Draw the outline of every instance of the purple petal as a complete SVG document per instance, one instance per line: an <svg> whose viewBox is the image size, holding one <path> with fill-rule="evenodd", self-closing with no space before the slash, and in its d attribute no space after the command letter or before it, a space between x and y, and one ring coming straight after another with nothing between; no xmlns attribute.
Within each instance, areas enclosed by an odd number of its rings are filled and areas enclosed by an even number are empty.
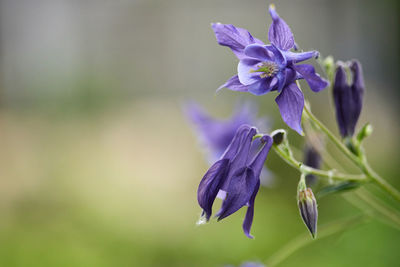
<svg viewBox="0 0 400 267"><path fill-rule="evenodd" d="M264 135L261 140L261 142L265 144L264 145L257 154L254 158L252 162L250 163L249 167L253 170L256 177L259 178L266 159L273 142L271 137L267 135Z"/></svg>
<svg viewBox="0 0 400 267"><path fill-rule="evenodd" d="M347 126L350 126L348 115L351 111L350 108L352 104L351 101L351 94L350 96L351 91L350 87L347 83L347 78L345 70L342 66L338 66L336 71L334 83L333 88L333 94L336 111L336 116L339 127L340 132L342 137L344 137L351 134L348 128L352 128Z"/></svg>
<svg viewBox="0 0 400 267"><path fill-rule="evenodd" d="M351 67L353 78L353 83L350 87L347 82L347 78L345 70L342 66L338 66L335 77L333 88L333 93L335 105L337 121L339 126L340 132L342 137L353 136L357 122L361 113L364 88L361 66L354 62Z"/></svg>
<svg viewBox="0 0 400 267"><path fill-rule="evenodd" d="M245 219L244 219L242 227L244 232L247 237L253 239L253 237L250 233L251 228L253 220L254 214L254 207L255 199L259 189L260 185L260 180L258 180L258 181L255 188L253 193L251 196L249 201L249 205L246 212Z"/></svg>
<svg viewBox="0 0 400 267"><path fill-rule="evenodd" d="M328 82L322 78L316 73L314 68L312 65L306 64L303 64L299 65L294 65L295 70L303 76L303 77L307 82L310 87L311 91L318 92L324 89L328 86Z"/></svg>
<svg viewBox="0 0 400 267"><path fill-rule="evenodd" d="M237 153L233 159L232 159L230 168L232 171L230 172L233 172L240 168L244 167L246 164L251 146L252 140L254 136L257 132L255 128L250 128L248 131L246 136L244 137L243 138L244 134L242 134L242 138L241 143L237 152Z"/></svg>
<svg viewBox="0 0 400 267"><path fill-rule="evenodd" d="M235 55L240 59L244 57L244 51L243 51L246 46L250 44L257 43L263 44L261 41L255 38L246 30L241 28L237 28L230 24L213 23L212 28L214 31L217 41L220 45L230 47Z"/></svg>
<svg viewBox="0 0 400 267"><path fill-rule="evenodd" d="M230 215L235 212L248 203L256 187L260 180L256 178L251 168L243 167L235 172L231 178L227 191L228 193L226 198L223 202L221 209L218 213L218 221Z"/></svg>
<svg viewBox="0 0 400 267"><path fill-rule="evenodd" d="M226 177L227 168L229 164L229 159L222 159L213 164L210 168L206 173L200 183L198 189L198 202L204 213L207 221L208 221L212 213L212 206L215 199L218 193L220 188L224 182Z"/></svg>
<svg viewBox="0 0 400 267"><path fill-rule="evenodd" d="M246 47L244 51L245 55L249 57L256 58L262 61L273 61L274 55L270 50L266 48L266 46L258 44L251 44Z"/></svg>
<svg viewBox="0 0 400 267"><path fill-rule="evenodd" d="M295 63L296 63L310 59L314 57L314 58L318 58L319 54L319 52L317 51L311 51L298 53L289 51L284 51L283 53L287 61L291 61Z"/></svg>
<svg viewBox="0 0 400 267"><path fill-rule="evenodd" d="M269 29L268 38L270 42L280 49L285 51L290 49L294 47L294 38L292 33L289 27L283 19L281 19L275 10L274 6L271 5L269 9L270 14L272 18L272 23Z"/></svg>
<svg viewBox="0 0 400 267"><path fill-rule="evenodd" d="M239 75L234 75L236 76L231 77L226 83L220 86L217 90L218 91L222 89L223 88L227 88L233 91L247 92L248 91L248 87L240 83L238 76Z"/></svg>
<svg viewBox="0 0 400 267"><path fill-rule="evenodd" d="M302 134L301 121L302 113L304 105L304 98L303 94L300 90L295 83L291 83L284 88L280 94L275 100L278 104L283 121L291 128L296 131L300 134Z"/></svg>
<svg viewBox="0 0 400 267"><path fill-rule="evenodd" d="M250 126L246 125L241 125L237 130L231 142L225 151L221 158L230 160L233 159L238 152L239 148L243 150L241 143L242 143L245 136L249 135L250 129L251 131Z"/></svg>
<svg viewBox="0 0 400 267"><path fill-rule="evenodd" d="M267 93L271 91L278 83L278 79L274 77L272 78L263 78L252 84L248 85L248 91L253 94L256 95L262 95Z"/></svg>
<svg viewBox="0 0 400 267"><path fill-rule="evenodd" d="M284 56L282 51L281 51L274 45L269 45L265 47L269 50L269 51L273 53L274 57L274 62L278 64L280 68L286 67L287 63L286 57Z"/></svg>
<svg viewBox="0 0 400 267"><path fill-rule="evenodd" d="M258 69L260 67L256 66L260 63L260 60L248 58L245 58L241 60L240 61L237 68L238 72L238 77L241 84L246 85L246 86L254 83L260 80L260 73L251 71Z"/></svg>
<svg viewBox="0 0 400 267"><path fill-rule="evenodd" d="M353 82L352 86L356 88L354 89L359 93L363 94L364 88L365 88L363 74L361 63L356 60L353 60L350 67L352 71L353 77Z"/></svg>
<svg viewBox="0 0 400 267"><path fill-rule="evenodd" d="M236 171L246 166L249 155L250 150L253 136L257 133L255 128L250 128L247 132L243 132L241 135L240 144L238 144L238 149L232 160L230 162L228 174L224 184L223 184L221 189L228 192L229 195L229 193L228 188L230 184L231 178Z"/></svg>

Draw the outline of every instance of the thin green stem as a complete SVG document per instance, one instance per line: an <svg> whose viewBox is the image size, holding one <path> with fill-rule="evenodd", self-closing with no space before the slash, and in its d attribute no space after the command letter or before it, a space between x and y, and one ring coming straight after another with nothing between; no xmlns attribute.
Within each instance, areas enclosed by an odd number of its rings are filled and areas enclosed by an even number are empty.
<svg viewBox="0 0 400 267"><path fill-rule="evenodd" d="M303 164L295 159L293 156L289 156L276 145L274 145L273 148L276 153L286 162L291 166L299 170L300 172L308 174L313 174L318 176L327 178L335 180L348 181L366 181L367 179L365 175L358 175L346 174L340 173L335 170L326 171L318 169L313 168Z"/></svg>
<svg viewBox="0 0 400 267"><path fill-rule="evenodd" d="M326 126L315 117L309 109L306 104L304 109L306 114L309 118L321 131L325 133L328 138L355 164L360 168L362 172L376 184L381 188L391 195L396 200L400 201L400 192L379 175L371 168L366 159L362 159L358 157L354 154L338 139L335 136Z"/></svg>
<svg viewBox="0 0 400 267"><path fill-rule="evenodd" d="M312 114L307 105L305 105L304 110L306 114L315 125L323 132L327 135L327 136L338 148L340 150L355 164L360 167L362 167L362 165L360 161L357 156L356 156L338 139L335 136L329 129Z"/></svg>
<svg viewBox="0 0 400 267"><path fill-rule="evenodd" d="M294 253L305 246L315 241L310 238L309 234L305 233L300 235L289 242L280 249L274 254L266 261L266 265L270 267L276 266L278 265ZM347 230L352 227L358 224L362 223L366 221L367 217L362 215L358 215L350 218L341 219L331 223L319 227L317 240L324 238L342 231Z"/></svg>

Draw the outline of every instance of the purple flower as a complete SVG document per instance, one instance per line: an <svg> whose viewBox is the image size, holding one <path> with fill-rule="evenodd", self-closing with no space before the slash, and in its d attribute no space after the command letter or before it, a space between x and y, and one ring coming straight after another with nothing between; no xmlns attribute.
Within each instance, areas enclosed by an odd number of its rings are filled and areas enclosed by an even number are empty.
<svg viewBox="0 0 400 267"><path fill-rule="evenodd" d="M289 50L295 48L295 44L293 35L289 27L284 20L279 17L273 5L270 5L269 11L272 18L272 23L269 30L268 37L271 44L267 46L261 41L253 37L247 30L228 25L217 23L212 25L217 40L220 45L230 47L239 60L238 68L238 75L233 76L217 90L225 87L234 91L249 92L255 95L262 95L272 91L276 91L280 93L276 99L280 112L285 123L300 134L302 133L301 122L301 117L304 105L304 95L294 82L299 79L305 79L313 92L318 92L327 87L328 83L317 74L313 66L308 64L296 64L299 62L307 60L313 57L317 57L319 53L315 51L296 53Z"/></svg>
<svg viewBox="0 0 400 267"><path fill-rule="evenodd" d="M362 68L359 62L354 60L350 64L350 68L352 75L352 84L350 85L347 80L346 72L342 64L339 64L336 71L333 88L333 94L336 112L336 116L341 136L344 138L347 137L352 137L354 133L356 125L360 115L362 107L362 101L365 87L363 77Z"/></svg>
<svg viewBox="0 0 400 267"><path fill-rule="evenodd" d="M250 101L240 105L237 105L233 114L229 119L218 119L210 116L202 107L195 103L191 102L185 106L185 112L190 121L194 126L196 131L195 131L201 143L206 149L208 161L212 164L220 158L232 140L236 132L240 126L246 124L255 126L262 131L267 131L267 121L268 120L256 117L257 109ZM261 185L270 185L272 179L272 175L264 166L261 176ZM252 156L256 154L261 145L260 139L256 139L252 144L250 152Z"/></svg>
<svg viewBox="0 0 400 267"><path fill-rule="evenodd" d="M202 215L207 222L212 214L212 206L217 195L223 199L221 208L217 214L218 221L227 217L237 211L247 204L248 207L243 224L244 233L251 239L250 231L253 219L255 198L260 186L260 175L265 161L272 144L272 138L265 134L261 139L263 146L254 157L250 157L250 151L253 139L257 132L256 128L246 125L242 125L236 132L236 134L220 159L213 164L206 173L200 183L198 189L198 202L203 211Z"/></svg>

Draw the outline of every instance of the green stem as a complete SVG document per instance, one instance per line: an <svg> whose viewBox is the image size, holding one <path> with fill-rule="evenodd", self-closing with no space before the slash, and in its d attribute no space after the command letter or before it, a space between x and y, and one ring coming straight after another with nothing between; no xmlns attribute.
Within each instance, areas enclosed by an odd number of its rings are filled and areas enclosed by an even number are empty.
<svg viewBox="0 0 400 267"><path fill-rule="evenodd" d="M274 145L273 148L278 155L286 162L291 166L299 170L300 172L308 174L313 174L318 176L336 180L347 181L366 181L367 179L365 175L358 175L346 174L340 173L334 170L326 171L318 169L313 168L305 165L298 161L293 157L288 155L283 151L276 145Z"/></svg>
<svg viewBox="0 0 400 267"><path fill-rule="evenodd" d="M360 168L362 172L376 184L381 188L391 195L396 200L400 201L400 192L379 175L371 168L366 160L362 160L350 151L340 140L335 137L333 133L316 118L309 109L306 104L304 109L306 114L315 125L319 127L321 131L325 133L328 138L355 164Z"/></svg>
<svg viewBox="0 0 400 267"><path fill-rule="evenodd" d="M268 259L266 265L270 267L276 266L286 259L298 250L311 243L315 241L310 238L308 232L307 234L303 234L293 239L274 254ZM360 215L353 217L339 220L319 227L317 240L324 238L337 233L348 229L358 224L366 221L367 217Z"/></svg>

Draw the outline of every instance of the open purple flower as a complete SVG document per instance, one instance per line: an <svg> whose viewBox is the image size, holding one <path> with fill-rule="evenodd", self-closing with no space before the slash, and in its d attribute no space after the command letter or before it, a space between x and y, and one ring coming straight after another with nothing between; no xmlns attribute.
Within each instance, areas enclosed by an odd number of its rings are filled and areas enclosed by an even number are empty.
<svg viewBox="0 0 400 267"><path fill-rule="evenodd" d="M295 47L294 37L289 27L284 20L279 17L273 5L270 5L269 11L272 18L272 23L269 30L268 37L271 44L267 46L261 41L253 37L247 30L219 23L212 24L217 40L220 45L230 47L239 60L238 69L238 74L232 77L218 89L227 88L234 91L249 92L255 95L262 95L272 91L276 91L280 93L276 99L282 118L287 125L299 133L302 134L301 121L301 117L304 105L304 98L303 94L294 81L301 79L305 79L313 92L318 92L327 87L328 82L320 77L315 71L314 66L307 64L296 64L319 55L318 51L313 51L297 53L289 50Z"/></svg>
<svg viewBox="0 0 400 267"><path fill-rule="evenodd" d="M250 157L250 151L253 139L257 132L256 128L244 125L237 130L235 135L228 147L220 159L211 166L204 176L199 185L198 192L198 202L203 211L203 215L207 222L212 214L212 206L217 195L223 199L221 208L217 214L218 220L222 220L237 211L244 206L248 206L245 218L243 224L244 233L251 239L250 231L253 219L255 198L260 186L260 175L265 161L272 144L272 138L265 134L261 139L263 146L254 157Z"/></svg>

